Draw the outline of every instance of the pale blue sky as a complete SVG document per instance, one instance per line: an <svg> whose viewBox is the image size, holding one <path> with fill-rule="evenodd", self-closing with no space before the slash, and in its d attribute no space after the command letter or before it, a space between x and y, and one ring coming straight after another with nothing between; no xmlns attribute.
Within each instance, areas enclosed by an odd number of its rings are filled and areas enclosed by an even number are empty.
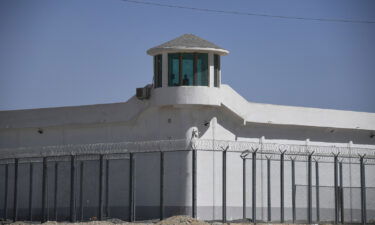
<svg viewBox="0 0 375 225"><path fill-rule="evenodd" d="M291 20L248 16L239 16L133 4L115 0L0 0L0 110L35 108L122 102L134 95L136 87L140 87L152 81L152 58L146 54L146 50L185 33L192 33L210 41L229 50L230 54L222 58L222 75L223 83L229 84L249 101L276 104L375 112L375 24L360 24ZM214 0L148 0L159 3L225 10L229 10L289 16L364 20L375 21L375 1L371 0Z"/></svg>

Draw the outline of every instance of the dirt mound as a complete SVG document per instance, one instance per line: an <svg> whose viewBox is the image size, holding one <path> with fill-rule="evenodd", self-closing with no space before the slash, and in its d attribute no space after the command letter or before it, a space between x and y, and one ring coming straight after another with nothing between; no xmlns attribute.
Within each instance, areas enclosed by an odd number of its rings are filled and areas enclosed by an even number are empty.
<svg viewBox="0 0 375 225"><path fill-rule="evenodd" d="M203 221L200 221L188 216L174 216L169 218L168 218L157 223L156 225L210 225L210 224Z"/></svg>

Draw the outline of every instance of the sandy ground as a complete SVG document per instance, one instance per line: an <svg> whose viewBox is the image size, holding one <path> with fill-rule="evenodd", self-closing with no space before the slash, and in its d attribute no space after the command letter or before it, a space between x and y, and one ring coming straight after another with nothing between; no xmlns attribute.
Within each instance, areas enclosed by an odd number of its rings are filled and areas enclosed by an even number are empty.
<svg viewBox="0 0 375 225"><path fill-rule="evenodd" d="M151 221L134 222L132 223L116 219L112 219L104 221L100 221L80 222L75 223L65 222L61 222L49 221L42 224L45 225L212 225L212 224L194 219L188 216L174 216L164 220L155 222ZM35 224L37 223L33 223L23 222L21 221L12 223L1 221L0 224L13 225L28 225ZM222 223L217 223L220 224Z"/></svg>

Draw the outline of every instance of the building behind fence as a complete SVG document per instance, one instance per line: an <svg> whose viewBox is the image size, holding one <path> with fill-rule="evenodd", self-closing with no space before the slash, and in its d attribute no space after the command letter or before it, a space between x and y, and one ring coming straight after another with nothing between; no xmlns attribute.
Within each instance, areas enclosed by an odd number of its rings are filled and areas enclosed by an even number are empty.
<svg viewBox="0 0 375 225"><path fill-rule="evenodd" d="M160 219L174 215L188 215L207 220L235 220L244 219L260 222L316 223L321 222L352 223L375 223L375 179L373 175L375 170L373 149L355 148L339 148L319 146L306 146L223 141L195 140L187 147L184 140L48 147L41 151L35 148L13 149L13 157L1 159L0 173L1 185L0 189L1 217L5 219L38 221L57 220L85 221L94 219L119 218L127 221Z"/></svg>
<svg viewBox="0 0 375 225"><path fill-rule="evenodd" d="M153 58L153 84L136 89L136 95L125 102L82 106L7 111L0 111L0 217L4 219L39 221L53 220L64 221L101 220L107 218L118 218L129 221L164 218L173 215L190 215L199 219L228 221L242 219L254 221L293 223L303 222L374 223L375 211L375 164L375 114L371 113L263 104L248 101L229 86L221 83L221 60L229 51L194 35L186 34L147 51Z"/></svg>

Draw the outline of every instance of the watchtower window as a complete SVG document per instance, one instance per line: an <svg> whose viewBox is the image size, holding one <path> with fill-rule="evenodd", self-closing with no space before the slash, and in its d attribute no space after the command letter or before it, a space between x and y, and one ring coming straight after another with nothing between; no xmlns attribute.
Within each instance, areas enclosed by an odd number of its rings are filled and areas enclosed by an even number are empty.
<svg viewBox="0 0 375 225"><path fill-rule="evenodd" d="M219 87L220 81L220 56L215 54L214 57L214 87Z"/></svg>
<svg viewBox="0 0 375 225"><path fill-rule="evenodd" d="M158 55L154 56L154 86L155 88L162 87L162 55Z"/></svg>
<svg viewBox="0 0 375 225"><path fill-rule="evenodd" d="M169 72L168 79L168 86L180 86L180 54L169 54L168 57L168 74Z"/></svg>
<svg viewBox="0 0 375 225"><path fill-rule="evenodd" d="M168 55L168 86L208 86L208 53L172 53Z"/></svg>

